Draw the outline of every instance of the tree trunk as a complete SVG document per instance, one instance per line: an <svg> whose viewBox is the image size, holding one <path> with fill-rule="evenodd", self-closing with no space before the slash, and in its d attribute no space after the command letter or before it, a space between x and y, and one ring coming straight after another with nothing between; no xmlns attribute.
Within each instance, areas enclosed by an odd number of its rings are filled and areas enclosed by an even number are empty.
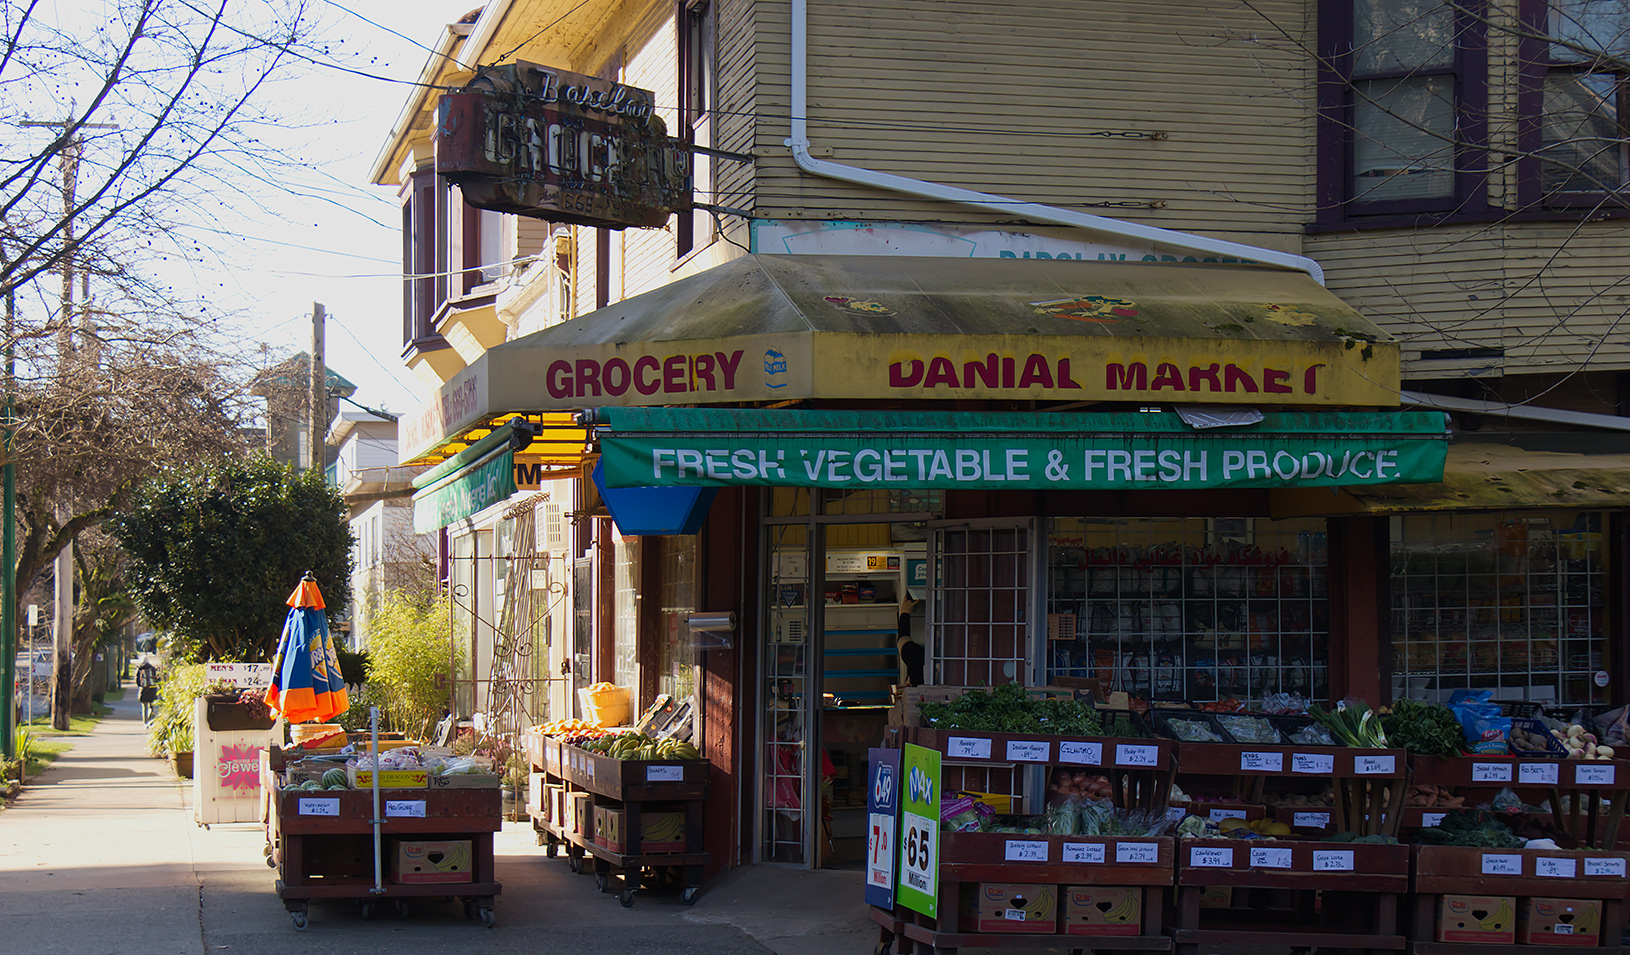
<svg viewBox="0 0 1630 955"><path fill-rule="evenodd" d="M69 654L59 646L54 653L52 678L51 709L51 721L54 729L65 731L69 729L72 709L72 666Z"/></svg>

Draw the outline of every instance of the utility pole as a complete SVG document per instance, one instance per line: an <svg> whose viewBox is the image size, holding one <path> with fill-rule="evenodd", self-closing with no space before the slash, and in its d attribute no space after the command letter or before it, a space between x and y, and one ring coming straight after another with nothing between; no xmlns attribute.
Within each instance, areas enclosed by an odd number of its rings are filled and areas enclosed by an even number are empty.
<svg viewBox="0 0 1630 955"><path fill-rule="evenodd" d="M325 355L326 325L326 312L323 304L314 302L310 364L310 451L308 459L309 466L321 475L325 464L325 443L328 423L327 414L328 406Z"/></svg>
<svg viewBox="0 0 1630 955"><path fill-rule="evenodd" d="M12 760L17 758L17 728L14 721L18 709L13 697L16 683L17 630L15 580L15 465L12 458L14 387L15 298L13 289L7 288L4 306L4 369L3 450L3 515L4 525L0 532L0 696L4 696L4 706L0 710L0 758ZM30 652L30 715L32 711L32 652Z"/></svg>

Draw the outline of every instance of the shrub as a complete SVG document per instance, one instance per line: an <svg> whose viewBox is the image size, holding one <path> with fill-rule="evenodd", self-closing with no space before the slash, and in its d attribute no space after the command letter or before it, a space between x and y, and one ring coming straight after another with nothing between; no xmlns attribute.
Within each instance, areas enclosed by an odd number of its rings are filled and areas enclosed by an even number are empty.
<svg viewBox="0 0 1630 955"><path fill-rule="evenodd" d="M422 740L447 709L449 680L455 676L450 605L444 597L429 598L400 591L387 592L370 624L368 639L368 688L377 698L393 729Z"/></svg>
<svg viewBox="0 0 1630 955"><path fill-rule="evenodd" d="M161 672L158 687L158 699L154 708L154 717L149 729L149 751L156 756L194 750L194 701L200 696L206 685L206 667L202 664L171 664Z"/></svg>

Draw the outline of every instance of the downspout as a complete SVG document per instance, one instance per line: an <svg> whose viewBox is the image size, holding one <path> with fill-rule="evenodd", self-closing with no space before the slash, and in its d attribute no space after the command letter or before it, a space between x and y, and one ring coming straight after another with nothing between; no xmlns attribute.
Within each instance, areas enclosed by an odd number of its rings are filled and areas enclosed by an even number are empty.
<svg viewBox="0 0 1630 955"><path fill-rule="evenodd" d="M784 141L799 168L806 173L918 197L971 206L1039 222L1077 228L1209 255L1241 258L1284 268L1303 271L1324 285L1323 268L1311 258L1203 236L1017 200L818 159L811 155L807 127L807 0L791 0L791 137Z"/></svg>

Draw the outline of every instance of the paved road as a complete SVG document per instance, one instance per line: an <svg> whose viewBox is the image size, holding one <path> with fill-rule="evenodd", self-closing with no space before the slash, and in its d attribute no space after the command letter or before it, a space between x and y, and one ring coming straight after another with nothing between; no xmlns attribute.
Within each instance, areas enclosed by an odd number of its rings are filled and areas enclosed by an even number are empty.
<svg viewBox="0 0 1630 955"><path fill-rule="evenodd" d="M496 906L498 926L489 932L464 919L458 904L425 903L404 920L389 914L364 923L351 902L312 906L310 930L297 934L273 889L273 874L262 862L263 835L257 825L200 827L192 824L189 789L170 774L166 763L146 756L138 705L126 700L90 737L84 738L0 817L0 950L11 955L117 953L121 955L204 955L413 952L417 955L440 953L565 953L679 955L810 955L870 951L876 939L860 903L859 874L744 867L710 884L694 908L659 894L641 898L631 910L595 890L592 877L571 875L562 859L545 859L526 826L512 825L498 836L497 871L505 889Z"/></svg>

